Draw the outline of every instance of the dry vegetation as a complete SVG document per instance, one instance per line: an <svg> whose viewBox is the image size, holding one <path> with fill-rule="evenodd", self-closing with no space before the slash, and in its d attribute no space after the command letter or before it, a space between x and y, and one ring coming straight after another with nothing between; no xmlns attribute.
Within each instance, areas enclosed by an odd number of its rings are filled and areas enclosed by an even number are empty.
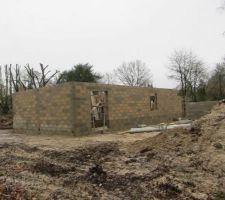
<svg viewBox="0 0 225 200"><path fill-rule="evenodd" d="M214 108L211 114L207 115L195 122L191 130L179 129L167 131L152 137L150 133L130 135L126 134L116 134L102 135L83 138L55 138L40 136L20 136L14 135L10 140L6 138L1 140L0 149L0 199L119 199L211 199L220 200L225 199L225 106L221 105Z"/></svg>

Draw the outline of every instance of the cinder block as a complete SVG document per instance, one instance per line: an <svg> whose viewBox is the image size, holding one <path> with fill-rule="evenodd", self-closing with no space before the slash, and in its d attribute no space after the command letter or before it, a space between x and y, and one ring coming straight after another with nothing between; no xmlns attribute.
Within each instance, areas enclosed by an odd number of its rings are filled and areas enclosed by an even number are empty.
<svg viewBox="0 0 225 200"><path fill-rule="evenodd" d="M65 83L67 84L58 85L54 87L44 88L37 90L22 92L20 92L13 96L14 118L14 128L17 129L32 129L36 130L40 126L42 131L47 130L59 132L70 132L75 135L83 134L87 134L91 132L91 119L90 112L91 108L90 99L90 92L99 90L108 91L108 118L110 126L109 128L113 130L118 130L133 127L138 123L145 123L149 124L154 123L158 123L174 116L178 117L182 113L181 106L181 100L173 90L144 88L121 86L116 86L100 84L84 83ZM157 92L157 109L153 111L150 110L150 96L155 94Z"/></svg>

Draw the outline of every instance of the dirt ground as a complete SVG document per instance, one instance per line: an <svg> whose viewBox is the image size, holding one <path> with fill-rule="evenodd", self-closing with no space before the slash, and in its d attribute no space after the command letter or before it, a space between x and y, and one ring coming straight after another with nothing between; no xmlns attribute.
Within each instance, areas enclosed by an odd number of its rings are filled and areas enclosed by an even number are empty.
<svg viewBox="0 0 225 200"><path fill-rule="evenodd" d="M4 130L0 131L0 199L50 199L60 200L69 199L103 199L108 200L113 199L179 199L208 200L212 199L219 200L225 199L225 106L221 105L214 108L210 114L194 122L193 126L190 130L184 129L177 129L165 131L161 133L141 133L136 134L120 133L102 134L86 137L77 138L57 136L30 136L12 133L8 130Z"/></svg>

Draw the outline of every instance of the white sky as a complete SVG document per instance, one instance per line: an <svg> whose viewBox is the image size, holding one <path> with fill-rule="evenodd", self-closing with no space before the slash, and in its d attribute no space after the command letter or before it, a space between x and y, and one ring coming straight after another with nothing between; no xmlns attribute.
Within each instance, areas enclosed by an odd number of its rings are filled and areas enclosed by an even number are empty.
<svg viewBox="0 0 225 200"><path fill-rule="evenodd" d="M37 66L39 62L50 65L54 69L62 70L71 68L74 64L88 62L93 65L95 70L102 73L111 71L118 66L124 61L129 61L140 59L148 65L152 72L154 80L154 86L159 87L173 87L177 84L167 78L168 72L166 67L168 62L168 58L175 49L180 49L184 48L192 50L204 61L209 69L213 69L215 63L221 61L221 58L225 56L225 36L222 35L225 30L225 13L218 9L222 0L0 0L0 25L1 29L0 36L0 64L19 64L23 65L27 63Z"/></svg>

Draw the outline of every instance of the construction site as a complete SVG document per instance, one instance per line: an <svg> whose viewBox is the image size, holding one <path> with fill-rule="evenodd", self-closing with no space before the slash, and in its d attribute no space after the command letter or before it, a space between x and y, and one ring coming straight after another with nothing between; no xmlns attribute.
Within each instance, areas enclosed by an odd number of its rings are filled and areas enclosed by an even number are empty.
<svg viewBox="0 0 225 200"><path fill-rule="evenodd" d="M146 0L115 0L111 1L101 0L41 0L37 1L25 0L1 1L0 2L1 11L0 24L2 28L0 38L0 200L225 200L225 36L225 0L175 0L171 1L165 0L156 1Z"/></svg>
<svg viewBox="0 0 225 200"><path fill-rule="evenodd" d="M225 200L225 101L217 102L201 102L196 104L192 103L187 104L187 114L190 119L179 119L182 114L180 97L172 90L101 85L82 83L69 83L55 88L45 88L38 90L25 91L17 93L14 97L14 114L13 129L5 129L13 124L1 119L0 141L0 199L9 200L36 199L47 200L52 199L57 200L66 199L70 200L77 199L150 199L159 200L163 199L218 200Z"/></svg>
<svg viewBox="0 0 225 200"><path fill-rule="evenodd" d="M127 86L76 82L71 82L63 84L32 90L21 91L15 94L13 98L14 118L13 128L18 131L35 132L43 134L59 134L79 136L89 135L98 131L112 131L125 130L143 124L155 124L163 122L172 121L178 119L182 114L182 108L181 97L178 96L176 91L171 89L158 89L147 87L131 87Z"/></svg>

